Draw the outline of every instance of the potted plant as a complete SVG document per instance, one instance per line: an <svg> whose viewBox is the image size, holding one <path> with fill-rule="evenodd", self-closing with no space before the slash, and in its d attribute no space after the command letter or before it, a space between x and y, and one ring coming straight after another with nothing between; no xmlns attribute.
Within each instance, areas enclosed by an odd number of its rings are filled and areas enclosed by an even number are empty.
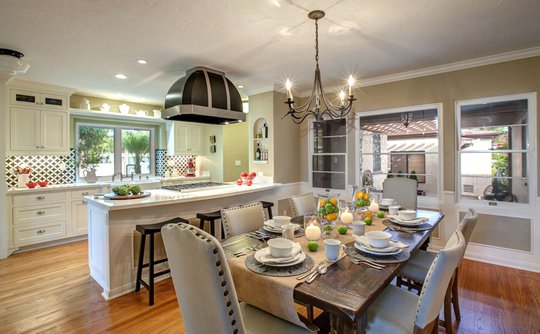
<svg viewBox="0 0 540 334"><path fill-rule="evenodd" d="M108 129L89 127L80 127L79 142L76 149L78 164L81 169L81 173L87 183L92 183L97 182L96 168L103 158L108 145L107 141L108 135Z"/></svg>

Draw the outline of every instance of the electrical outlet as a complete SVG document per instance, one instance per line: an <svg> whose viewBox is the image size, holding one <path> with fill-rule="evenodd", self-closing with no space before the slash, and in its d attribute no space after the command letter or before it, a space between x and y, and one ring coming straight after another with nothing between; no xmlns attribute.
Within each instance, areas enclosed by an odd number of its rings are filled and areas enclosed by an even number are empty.
<svg viewBox="0 0 540 334"><path fill-rule="evenodd" d="M237 167L241 166L241 160L235 160L235 165L234 163L235 167Z"/></svg>

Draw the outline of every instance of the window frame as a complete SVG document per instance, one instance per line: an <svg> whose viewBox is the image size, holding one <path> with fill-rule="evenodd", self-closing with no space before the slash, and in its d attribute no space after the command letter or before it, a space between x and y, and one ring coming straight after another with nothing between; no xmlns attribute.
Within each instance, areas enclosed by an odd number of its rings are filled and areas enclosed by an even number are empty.
<svg viewBox="0 0 540 334"><path fill-rule="evenodd" d="M443 198L443 184L444 180L443 157L443 138L444 134L443 117L443 103L428 103L430 104L412 105L403 107L380 109L362 112L355 112L354 122L355 126L355 180L357 185L361 185L362 175L360 168L362 156L360 142L361 137L360 120L361 117L382 115L387 114L409 112L428 109L435 109L437 112L437 127L438 131L437 136L437 143L438 147L437 154L438 165L437 172L438 170L437 187L437 196L418 196L418 206L426 208L438 208Z"/></svg>
<svg viewBox="0 0 540 334"><path fill-rule="evenodd" d="M125 177L124 173L121 169L122 163L122 130L135 130L150 131L150 173L141 173L140 176L155 176L155 167L156 163L155 158L155 128L151 126L135 125L123 124L125 125L120 125L112 123L96 123L84 121L75 121L75 128L76 132L75 141L75 146L77 146L79 141L80 131L80 126L97 127L113 129L114 133L114 174L121 173ZM105 176L98 176L99 181L109 180L113 175L107 175ZM82 177L79 173L79 167L76 168L77 179L81 179ZM120 155L116 153L120 151Z"/></svg>
<svg viewBox="0 0 540 334"><path fill-rule="evenodd" d="M486 97L471 99L456 100L454 104L455 130L455 151L456 156L455 163L455 195L456 201L460 206L475 207L524 208L533 208L536 206L537 188L537 175L536 162L537 156L536 145L537 137L536 133L537 129L536 117L537 109L536 100L537 96L536 92L528 92L514 94ZM528 146L524 153L528 154L526 163L528 170L528 189L529 203L509 202L481 199L468 199L462 197L463 190L461 186L461 158L462 153L461 144L461 107L467 105L502 102L514 100L527 100L527 126ZM500 153L524 150L515 150L508 149L499 151L493 151L493 153Z"/></svg>

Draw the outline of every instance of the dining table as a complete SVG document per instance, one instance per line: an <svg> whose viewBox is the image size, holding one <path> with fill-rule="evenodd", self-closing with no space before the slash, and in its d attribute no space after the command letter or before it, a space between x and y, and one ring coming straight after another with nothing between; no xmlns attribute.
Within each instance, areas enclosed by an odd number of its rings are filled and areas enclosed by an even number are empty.
<svg viewBox="0 0 540 334"><path fill-rule="evenodd" d="M371 266L358 264L355 251L355 240L350 229L343 235L335 233L336 238L346 245L345 256L341 256L339 260L331 263L327 261L328 267L326 273L318 277L310 284L295 278L299 276L295 272L279 271L275 274L254 269L253 253L266 245L263 239L251 234L240 235L221 241L226 254L238 297L242 301L264 310L276 316L313 330L315 324L320 327L322 322L309 322L296 311L296 303L303 305L311 305L323 311L320 318L328 322L331 330L336 333L363 333L367 323L367 311L370 306L399 273L408 260L425 242L444 217L443 212L431 210L417 210L417 216L425 218L425 228L416 230L401 227L390 222L387 217L383 218L374 217L372 225L366 226L365 231L383 230L392 234L391 241L405 245L400 260L392 261L378 260L377 256L370 259L376 263L382 263L384 268L376 269ZM320 241L318 251L312 252L307 249L307 241L301 233L293 241L299 243L307 256L304 262L309 263L311 272L317 264L324 261L324 243ZM294 217L291 222L303 226L303 217ZM307 271L302 266L296 265L296 270Z"/></svg>

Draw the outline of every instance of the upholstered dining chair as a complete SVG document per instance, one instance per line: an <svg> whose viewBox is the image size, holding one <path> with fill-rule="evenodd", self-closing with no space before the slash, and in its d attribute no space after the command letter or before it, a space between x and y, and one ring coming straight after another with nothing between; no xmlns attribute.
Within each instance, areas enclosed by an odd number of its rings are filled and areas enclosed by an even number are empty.
<svg viewBox="0 0 540 334"><path fill-rule="evenodd" d="M240 234L256 230L263 226L265 220L264 209L262 204L259 202L236 207L233 207L221 210L222 223L224 227L225 237L226 238Z"/></svg>
<svg viewBox="0 0 540 334"><path fill-rule="evenodd" d="M161 230L166 251L168 255L172 279L187 334L212 333L312 333L307 330L284 320L275 317L257 308L244 303L239 303L225 254L219 242L211 235L198 228L188 224L179 223L166 225Z"/></svg>
<svg viewBox="0 0 540 334"><path fill-rule="evenodd" d="M291 213L292 217L296 217L311 213L315 213L317 210L316 202L312 193L308 193L303 195L295 196L289 198L289 202L291 209Z"/></svg>
<svg viewBox="0 0 540 334"><path fill-rule="evenodd" d="M383 181L383 198L391 198L395 200L397 204L403 207L403 208L415 210L417 209L417 181L415 180L403 177L391 177L393 178L388 178Z"/></svg>
<svg viewBox="0 0 540 334"><path fill-rule="evenodd" d="M463 257L465 249L465 241L463 235L460 231L455 231L444 248L438 253L430 267L423 287L419 296L390 284L374 302L367 311L367 322L366 333L430 333L438 331L438 325L439 313L446 295L446 289L450 282L454 271Z"/></svg>
<svg viewBox="0 0 540 334"><path fill-rule="evenodd" d="M415 289L420 293L429 269L437 254L427 251L419 250L410 260L401 271L397 278L396 284L399 288L403 284L410 289ZM454 313L458 321L461 319L458 294L458 290L459 264L454 273L448 293L449 295L444 304L444 323L447 333L452 333L451 308L453 304ZM478 215L474 209L469 209L467 213L463 218L457 228L463 234L466 248L477 222Z"/></svg>

